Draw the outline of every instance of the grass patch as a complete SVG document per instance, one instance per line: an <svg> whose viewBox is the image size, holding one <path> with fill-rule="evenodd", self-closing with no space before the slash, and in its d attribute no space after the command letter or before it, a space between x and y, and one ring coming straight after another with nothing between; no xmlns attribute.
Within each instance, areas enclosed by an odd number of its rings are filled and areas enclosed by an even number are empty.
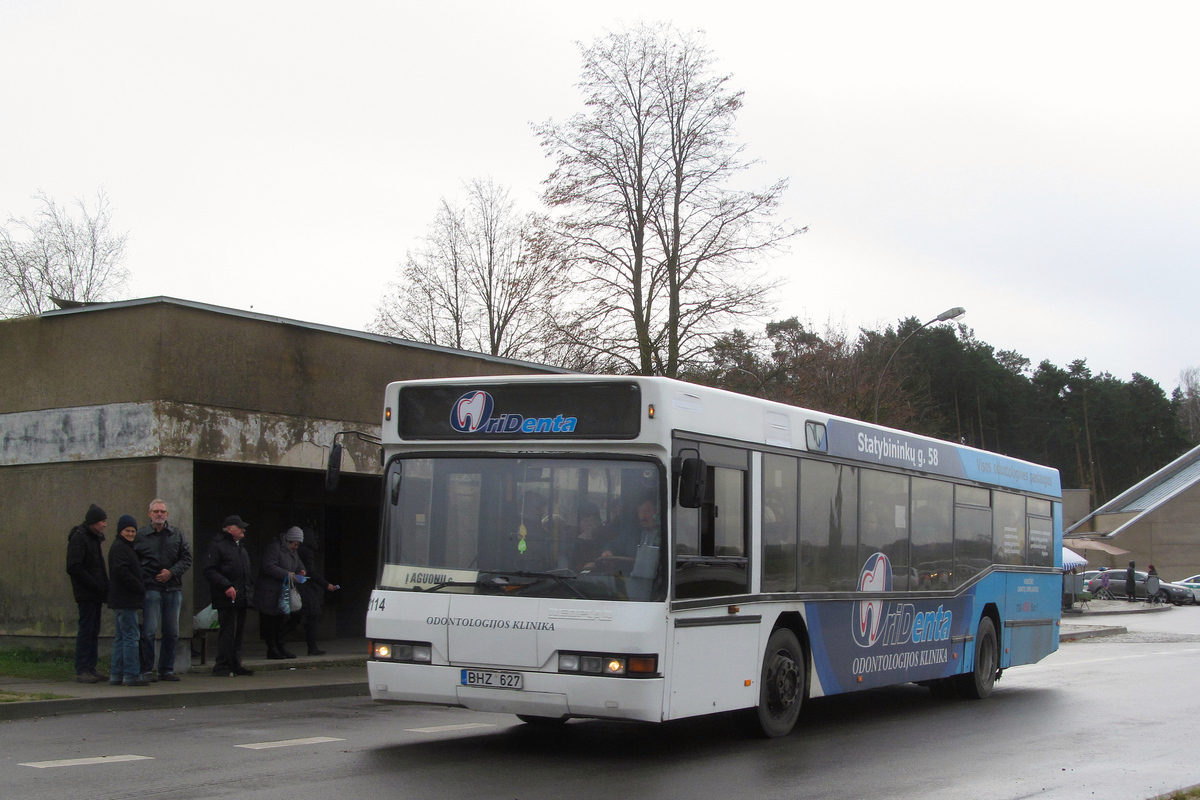
<svg viewBox="0 0 1200 800"><path fill-rule="evenodd" d="M25 693L0 690L0 703L5 703L21 701L44 700L65 699L69 696L55 694L46 692L38 693Z"/></svg>
<svg viewBox="0 0 1200 800"><path fill-rule="evenodd" d="M73 651L59 650L49 650L45 651L25 647L0 650L0 675L25 679L66 681L75 678L74 659Z"/></svg>
<svg viewBox="0 0 1200 800"><path fill-rule="evenodd" d="M1200 800L1200 785L1182 789L1166 794L1158 796L1152 800Z"/></svg>

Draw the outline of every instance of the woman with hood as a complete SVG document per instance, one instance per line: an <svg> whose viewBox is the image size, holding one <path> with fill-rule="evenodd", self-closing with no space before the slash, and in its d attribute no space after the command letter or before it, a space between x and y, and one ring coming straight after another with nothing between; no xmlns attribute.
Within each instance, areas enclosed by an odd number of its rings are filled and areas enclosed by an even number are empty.
<svg viewBox="0 0 1200 800"><path fill-rule="evenodd" d="M297 550L303 539L303 531L297 527L291 527L267 544L261 559L259 572L255 583L253 599L260 616L260 630L267 647L267 659L297 658L295 654L284 648L283 637L298 623L299 609L294 609L289 613L282 610L280 604L282 593L290 588L292 581L303 582L305 571Z"/></svg>

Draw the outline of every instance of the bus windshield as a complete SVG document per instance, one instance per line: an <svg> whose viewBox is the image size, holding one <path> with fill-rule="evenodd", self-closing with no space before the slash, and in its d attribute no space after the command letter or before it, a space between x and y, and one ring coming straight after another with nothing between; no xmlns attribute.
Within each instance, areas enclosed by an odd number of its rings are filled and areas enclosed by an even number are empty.
<svg viewBox="0 0 1200 800"><path fill-rule="evenodd" d="M649 601L665 598L665 531L662 512L662 466L656 461L527 457L458 457L395 458L386 471L380 588L533 597Z"/></svg>

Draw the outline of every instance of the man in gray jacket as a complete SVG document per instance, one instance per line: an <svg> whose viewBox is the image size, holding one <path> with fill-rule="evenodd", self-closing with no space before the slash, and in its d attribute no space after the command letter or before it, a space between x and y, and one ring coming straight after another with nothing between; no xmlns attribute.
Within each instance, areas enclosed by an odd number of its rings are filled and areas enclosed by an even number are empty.
<svg viewBox="0 0 1200 800"><path fill-rule="evenodd" d="M146 587L140 648L141 668L144 676L149 680L179 681L174 669L175 652L179 636L179 618L182 595L182 576L192 567L192 555L185 537L179 529L168 524L167 506L162 499L156 498L149 505L151 524L138 530L133 544L141 563L143 580ZM161 628L162 637L158 660L158 675L154 676L155 650L155 639Z"/></svg>

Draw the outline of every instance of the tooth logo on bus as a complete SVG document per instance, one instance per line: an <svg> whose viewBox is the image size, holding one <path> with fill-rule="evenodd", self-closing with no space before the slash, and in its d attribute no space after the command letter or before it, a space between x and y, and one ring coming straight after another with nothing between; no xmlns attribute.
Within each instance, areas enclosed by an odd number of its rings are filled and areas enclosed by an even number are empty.
<svg viewBox="0 0 1200 800"><path fill-rule="evenodd" d="M484 426L490 418L494 407L494 401L489 393L482 391L474 391L463 395L454 405L451 415L451 425L457 432L474 432Z"/></svg>
<svg viewBox="0 0 1200 800"><path fill-rule="evenodd" d="M551 417L526 417L520 414L507 413L495 414L493 397L487 391L475 390L462 395L452 406L450 420L451 428L460 433L501 434L574 434L578 421L577 417L566 417L561 414Z"/></svg>
<svg viewBox="0 0 1200 800"><path fill-rule="evenodd" d="M882 599L877 600L860 600L852 603L852 614L851 627L856 644L862 647L871 647L878 641L887 612L887 603ZM892 574L890 562L884 553L875 553L868 558L860 573L857 590L861 592L885 592L892 590Z"/></svg>

